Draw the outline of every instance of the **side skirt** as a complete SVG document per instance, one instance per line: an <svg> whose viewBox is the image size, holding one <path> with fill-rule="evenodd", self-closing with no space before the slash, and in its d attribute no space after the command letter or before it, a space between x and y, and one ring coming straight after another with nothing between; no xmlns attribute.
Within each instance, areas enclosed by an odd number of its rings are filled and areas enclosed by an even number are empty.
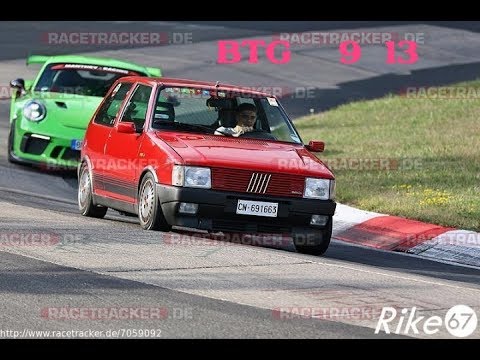
<svg viewBox="0 0 480 360"><path fill-rule="evenodd" d="M94 195L94 199L93 199L95 204L100 205L111 208L116 210L123 211L128 213L132 213L136 215L138 215L138 209L134 204L120 200L112 199L97 195Z"/></svg>

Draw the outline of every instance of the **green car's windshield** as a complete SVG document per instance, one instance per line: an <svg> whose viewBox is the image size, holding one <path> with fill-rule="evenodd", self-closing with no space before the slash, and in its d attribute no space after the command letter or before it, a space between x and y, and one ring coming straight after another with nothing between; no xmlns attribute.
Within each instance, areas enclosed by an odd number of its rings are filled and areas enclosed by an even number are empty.
<svg viewBox="0 0 480 360"><path fill-rule="evenodd" d="M34 91L47 92L65 93L78 95L104 97L114 82L118 79L124 76L138 75L145 76L144 74L128 70L105 66L82 64L61 64L55 63L47 66L44 70L36 84Z"/></svg>
<svg viewBox="0 0 480 360"><path fill-rule="evenodd" d="M297 143L301 144L301 140L292 123L276 98L251 94L247 92L235 93L218 92L218 94L213 91L183 87L168 87L161 90L158 95L152 121L152 128L160 130L170 130L200 133L208 133L220 136L231 136ZM245 113L238 110L244 108L246 104L251 104L250 108L256 109L256 116L248 130L239 132L235 132L240 119Z"/></svg>

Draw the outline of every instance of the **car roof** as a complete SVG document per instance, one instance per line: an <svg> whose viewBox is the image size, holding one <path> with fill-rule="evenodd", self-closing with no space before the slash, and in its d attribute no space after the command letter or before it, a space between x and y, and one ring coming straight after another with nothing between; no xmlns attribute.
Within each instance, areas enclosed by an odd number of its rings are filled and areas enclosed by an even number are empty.
<svg viewBox="0 0 480 360"><path fill-rule="evenodd" d="M122 82L140 82L147 83L151 85L162 85L172 87L183 87L200 88L204 90L222 91L229 92L238 92L260 96L271 97L275 97L271 94L255 90L253 87L235 85L217 82L213 82L193 80L189 79L160 77L161 78L148 78L140 76L128 76L121 79Z"/></svg>

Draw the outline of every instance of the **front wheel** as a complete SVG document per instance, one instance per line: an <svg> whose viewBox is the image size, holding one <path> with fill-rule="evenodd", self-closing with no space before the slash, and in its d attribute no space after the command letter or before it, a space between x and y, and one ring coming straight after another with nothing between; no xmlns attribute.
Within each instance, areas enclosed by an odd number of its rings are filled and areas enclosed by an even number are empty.
<svg viewBox="0 0 480 360"><path fill-rule="evenodd" d="M98 218L103 218L106 214L108 208L106 207L94 205L93 200L93 187L91 178L90 173L86 164L82 164L82 165L78 182L78 203L80 212L84 216Z"/></svg>
<svg viewBox="0 0 480 360"><path fill-rule="evenodd" d="M330 219L328 224L326 228L321 230L317 230L309 228L301 229L293 231L292 236L295 247L298 252L311 255L323 255L327 250L330 244L332 233L332 219Z"/></svg>
<svg viewBox="0 0 480 360"><path fill-rule="evenodd" d="M163 214L159 201L157 192L155 179L151 173L147 173L143 178L139 188L138 199L138 215L141 227L146 230L151 230L170 231L171 227L167 222Z"/></svg>

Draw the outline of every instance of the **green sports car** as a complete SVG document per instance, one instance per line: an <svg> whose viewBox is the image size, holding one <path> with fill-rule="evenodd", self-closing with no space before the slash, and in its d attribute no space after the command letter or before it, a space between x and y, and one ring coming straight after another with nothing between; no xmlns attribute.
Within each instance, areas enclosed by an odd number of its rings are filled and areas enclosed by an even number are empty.
<svg viewBox="0 0 480 360"><path fill-rule="evenodd" d="M10 131L8 141L8 161L15 163L33 164L52 169L57 168L68 169L77 167L84 135L91 117L112 84L120 77L134 75L153 77L162 77L160 69L141 66L133 63L112 59L70 55L50 56L32 55L27 58L27 65L35 63L43 65L35 80L27 81L20 79L12 80L10 85L13 89L10 111Z"/></svg>

